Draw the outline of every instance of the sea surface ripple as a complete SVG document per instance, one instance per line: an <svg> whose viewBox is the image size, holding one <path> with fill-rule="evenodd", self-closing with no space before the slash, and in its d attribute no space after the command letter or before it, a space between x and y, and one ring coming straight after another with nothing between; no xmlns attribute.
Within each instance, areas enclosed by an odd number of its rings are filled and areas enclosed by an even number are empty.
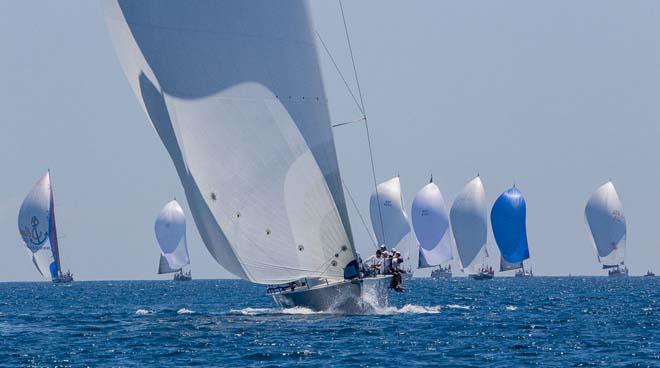
<svg viewBox="0 0 660 368"><path fill-rule="evenodd" d="M605 277L535 277L531 278L500 278L484 281L456 278L449 280L414 279L406 281L407 293L391 295L391 306L367 315L347 315L314 312L303 308L278 309L259 285L233 280L197 280L190 282L156 281L113 281L79 282L64 286L47 283L0 283L0 366L69 367L172 367L177 366L278 367L308 366L325 367L411 367L612 366L660 366L660 278L631 277L622 279L609 279Z"/></svg>

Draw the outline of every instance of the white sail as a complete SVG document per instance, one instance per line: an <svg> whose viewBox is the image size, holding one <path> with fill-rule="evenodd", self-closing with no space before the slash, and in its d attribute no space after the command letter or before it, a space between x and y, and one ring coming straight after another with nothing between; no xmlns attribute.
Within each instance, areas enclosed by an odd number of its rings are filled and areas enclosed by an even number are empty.
<svg viewBox="0 0 660 368"><path fill-rule="evenodd" d="M626 240L626 222L622 204L614 187L610 180L597 189L590 197L585 208L585 218L590 229L599 260L604 265L615 265L624 263Z"/></svg>
<svg viewBox="0 0 660 368"><path fill-rule="evenodd" d="M170 269L159 266L159 273L167 273L179 270L184 266L190 263L186 237L186 228L185 215L181 207L176 200L172 200L164 206L157 217L155 224L155 232L161 254L161 262L164 257Z"/></svg>
<svg viewBox="0 0 660 368"><path fill-rule="evenodd" d="M105 0L105 13L112 40L128 80L170 155L183 185L191 212L204 243L218 263L238 277L265 284L287 282L306 277L343 278L344 267L356 258L343 193L322 79L307 4L303 1L225 1L203 0L188 2L153 0L123 1Z"/></svg>
<svg viewBox="0 0 660 368"><path fill-rule="evenodd" d="M370 201L370 215L373 229L379 244L383 244L390 248L397 248L400 252L404 248L410 247L411 239L410 240L411 229L408 218L403 208L401 189L399 177L395 177L378 185L376 191L372 195Z"/></svg>
<svg viewBox="0 0 660 368"><path fill-rule="evenodd" d="M172 268L169 263L166 257L165 257L161 254L159 258L158 274L165 274L178 272L181 268Z"/></svg>
<svg viewBox="0 0 660 368"><path fill-rule="evenodd" d="M449 228L449 219L443 198L440 190L437 185L431 182L423 187L416 195L413 201L411 213L413 227L416 238L419 245L419 255L418 268L424 268L436 266L452 258L451 249L451 240Z"/></svg>
<svg viewBox="0 0 660 368"><path fill-rule="evenodd" d="M450 210L450 217L452 229L460 262L463 268L469 268L485 245L487 240L487 206L484 188L481 179L477 176L465 185L464 189L456 198Z"/></svg>
<svg viewBox="0 0 660 368"><path fill-rule="evenodd" d="M54 220L52 210L52 197L50 175L48 171L44 176L40 178L26 197L23 202L19 211L18 222L19 231L25 244L32 254L32 261L38 270L44 277L51 278L56 278L58 274L56 234L53 234L54 230Z"/></svg>

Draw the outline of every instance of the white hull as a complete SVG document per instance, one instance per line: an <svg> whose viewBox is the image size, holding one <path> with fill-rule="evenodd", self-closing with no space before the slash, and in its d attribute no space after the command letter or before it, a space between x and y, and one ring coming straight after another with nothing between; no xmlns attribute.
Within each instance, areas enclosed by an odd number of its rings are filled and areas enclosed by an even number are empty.
<svg viewBox="0 0 660 368"><path fill-rule="evenodd" d="M292 290L281 291L271 294L278 305L284 308L303 307L318 311L334 311L344 313L364 313L377 308L387 307L388 303L388 290L393 276L387 275L360 279L335 281L316 285L309 287L305 286Z"/></svg>

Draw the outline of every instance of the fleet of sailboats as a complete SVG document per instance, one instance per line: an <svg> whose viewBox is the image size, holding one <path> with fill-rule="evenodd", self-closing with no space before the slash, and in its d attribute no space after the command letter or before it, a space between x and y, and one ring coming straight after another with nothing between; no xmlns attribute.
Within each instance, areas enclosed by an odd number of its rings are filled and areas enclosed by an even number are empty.
<svg viewBox="0 0 660 368"><path fill-rule="evenodd" d="M306 1L265 2L256 7L244 2L221 3L208 0L186 3L145 0L138 2L104 1L107 24L122 68L139 102L167 150L184 189L187 202L202 240L217 263L239 278L263 285L278 305L285 307L302 306L318 310L336 309L357 310L363 307L366 293L377 306L386 306L391 275L367 275L363 272L350 225L312 26ZM399 175L377 185L370 199L370 218L377 245L401 252L408 265L415 264L418 269L431 269L431 277L451 278L450 262L455 261L471 279L492 279L495 273L488 261L488 210L484 186L478 174L464 186L448 211L441 189L431 180L414 195L409 218L406 213ZM18 218L19 232L39 273L55 283L73 282L73 274L62 271L55 219L52 182L49 170L34 186L21 205ZM627 229L622 204L611 180L599 187L588 200L584 212L600 264L613 277L628 276L625 258ZM526 201L515 184L496 199L490 212L491 227L500 256L500 272L516 270L515 277L532 276L532 269L526 270L524 262L530 258L526 224ZM191 280L189 252L186 237L186 217L180 204L172 199L158 213L154 229L160 252L158 274L174 274L174 280Z"/></svg>

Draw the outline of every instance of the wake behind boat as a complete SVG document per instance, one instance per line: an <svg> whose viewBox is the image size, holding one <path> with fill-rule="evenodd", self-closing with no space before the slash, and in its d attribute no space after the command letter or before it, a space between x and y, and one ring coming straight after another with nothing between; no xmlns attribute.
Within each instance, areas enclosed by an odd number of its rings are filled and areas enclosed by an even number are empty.
<svg viewBox="0 0 660 368"><path fill-rule="evenodd" d="M33 263L41 275L45 277L50 277L53 283L59 284L73 282L73 276L70 271L62 272L61 267L58 241L54 210L54 197L49 169L44 176L35 184L32 190L24 200L19 211L18 222L19 231L25 244L30 252Z"/></svg>
<svg viewBox="0 0 660 368"><path fill-rule="evenodd" d="M191 2L164 2L157 0L130 2L106 0L104 5L107 24L126 77L171 157L184 189L190 210L206 247L217 262L236 277L260 284L284 287L305 282L307 288L273 289L273 299L284 304L321 309L327 307L325 296L340 293L348 299L362 300L364 284L381 283L385 278L364 279L358 271L357 256L345 202L326 98L307 3L299 0L255 4L249 1L221 2L206 0ZM375 286L377 304L386 304L388 295Z"/></svg>

